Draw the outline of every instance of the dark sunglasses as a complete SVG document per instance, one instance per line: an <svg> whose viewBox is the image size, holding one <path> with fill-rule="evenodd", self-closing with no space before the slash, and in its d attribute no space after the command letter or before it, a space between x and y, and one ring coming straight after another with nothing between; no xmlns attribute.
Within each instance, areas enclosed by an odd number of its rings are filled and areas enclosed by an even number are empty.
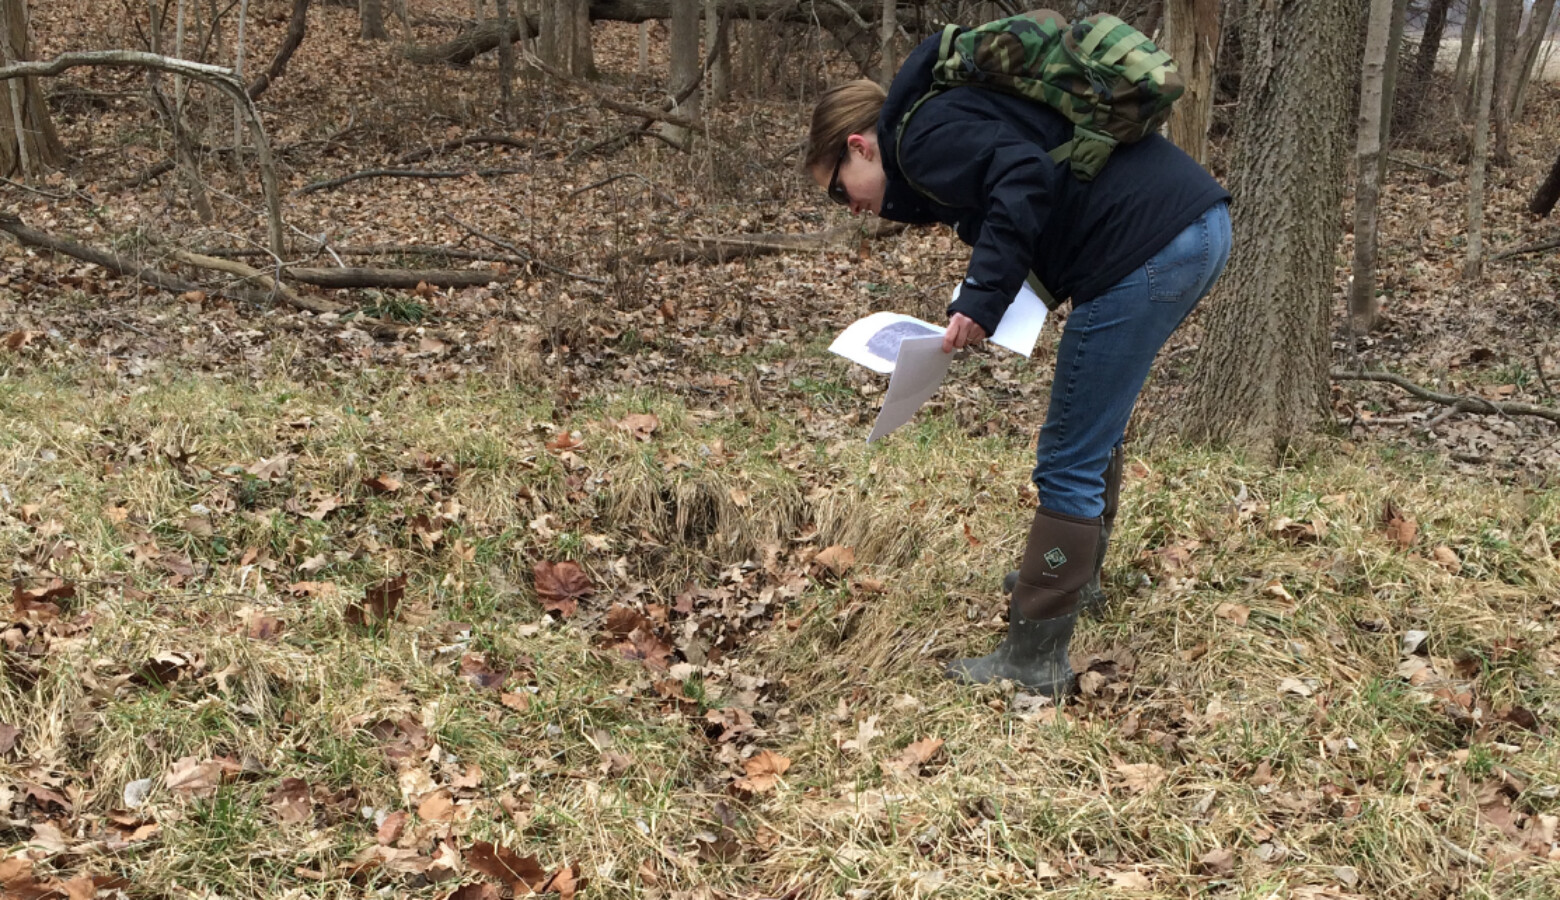
<svg viewBox="0 0 1560 900"><path fill-rule="evenodd" d="M830 199L839 205L850 206L851 199L845 188L839 181L840 170L841 166L848 156L850 148L848 142L843 148L833 168L830 181L827 188L827 193Z"/></svg>

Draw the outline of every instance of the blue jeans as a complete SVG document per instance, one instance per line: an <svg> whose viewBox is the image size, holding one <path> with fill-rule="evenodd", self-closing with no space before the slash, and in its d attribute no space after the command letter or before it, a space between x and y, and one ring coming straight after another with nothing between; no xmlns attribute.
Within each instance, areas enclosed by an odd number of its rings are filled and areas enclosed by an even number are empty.
<svg viewBox="0 0 1560 900"><path fill-rule="evenodd" d="M1151 259L1101 295L1071 310L1060 343L1047 416L1040 432L1033 480L1039 491L1039 504L1048 510L1086 518L1100 517L1104 508L1104 474L1112 449L1121 442L1131 413L1159 349L1221 275L1232 246L1228 205L1220 202L1175 237Z"/></svg>

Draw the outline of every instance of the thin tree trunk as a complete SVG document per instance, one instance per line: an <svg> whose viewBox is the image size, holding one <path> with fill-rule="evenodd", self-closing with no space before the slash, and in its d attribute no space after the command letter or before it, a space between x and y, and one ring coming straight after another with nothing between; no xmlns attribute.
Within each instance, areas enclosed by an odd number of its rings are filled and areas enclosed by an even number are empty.
<svg viewBox="0 0 1560 900"><path fill-rule="evenodd" d="M1549 214L1560 199L1560 155L1557 155L1550 168L1545 180L1535 193L1529 204L1529 210L1532 214L1543 217Z"/></svg>
<svg viewBox="0 0 1560 900"><path fill-rule="evenodd" d="M241 0L239 7L234 68L234 75L243 81L246 50L246 30L249 0ZM233 111L233 133L234 161L236 166L242 146L245 125L243 110L236 102Z"/></svg>
<svg viewBox="0 0 1560 900"><path fill-rule="evenodd" d="M650 21L640 22L637 28L638 37L636 74L644 76L649 74L649 41Z"/></svg>
<svg viewBox="0 0 1560 900"><path fill-rule="evenodd" d="M63 162L64 152L56 133L41 91L34 78L14 79L0 95L0 174L30 179ZM0 61L7 65L27 61L29 52L29 22L25 0L0 0L1 35Z"/></svg>
<svg viewBox="0 0 1560 900"><path fill-rule="evenodd" d="M1466 121L1471 101L1473 80L1470 76L1470 68L1475 62L1473 51L1478 38L1485 0L1469 0L1461 30L1459 53L1453 77L1453 95L1457 103L1460 116Z"/></svg>
<svg viewBox="0 0 1560 900"><path fill-rule="evenodd" d="M1482 231L1484 211L1486 172L1488 163L1491 108L1495 86L1495 72L1494 59L1501 17L1504 13L1504 4L1490 0L1481 29L1480 71L1474 107L1474 136L1470 164L1468 212L1469 221L1466 246L1467 250L1462 273L1464 280L1476 280L1481 273L1483 260Z"/></svg>
<svg viewBox="0 0 1560 900"><path fill-rule="evenodd" d="M570 3L573 14L574 29L573 33L574 41L570 73L579 78L594 79L597 73L594 60L589 0L565 0Z"/></svg>
<svg viewBox="0 0 1560 900"><path fill-rule="evenodd" d="M1169 139L1200 163L1206 165L1208 152L1208 132L1211 121L1214 89L1213 79L1220 34L1219 0L1170 0L1165 7L1166 48L1177 63L1186 85L1186 91L1173 108L1169 124Z"/></svg>
<svg viewBox="0 0 1560 900"><path fill-rule="evenodd" d="M1376 289L1377 239L1377 214L1381 187L1383 139L1390 107L1386 89L1387 73L1395 61L1389 53L1397 0L1371 0L1362 70L1356 152L1357 185L1354 212L1354 251L1349 306L1351 330L1367 333L1377 324L1379 309Z"/></svg>
<svg viewBox="0 0 1560 900"><path fill-rule="evenodd" d="M898 67L895 51L895 41L897 30L897 0L882 0L879 27L879 54L880 62L878 83L886 89L893 79Z"/></svg>
<svg viewBox="0 0 1560 900"><path fill-rule="evenodd" d="M681 94L689 85L701 77L701 61L699 53L700 34L699 29L700 0L675 0L672 7L670 43L670 69L669 90L675 95ZM696 88L673 110L686 118L697 120L700 116L701 92ZM668 133L668 137L681 144L689 138L685 133L673 134Z"/></svg>
<svg viewBox="0 0 1560 900"><path fill-rule="evenodd" d="M1405 103L1401 106L1402 114L1398 124L1409 125L1418 121L1425 96L1429 91L1443 36L1451 0L1431 0L1427 15L1425 29L1420 41L1408 87L1409 94Z"/></svg>
<svg viewBox="0 0 1560 900"><path fill-rule="evenodd" d="M496 0L501 34L499 48L499 70L501 109L501 119L507 126L513 122L514 112L514 49L512 41L510 14L510 0Z"/></svg>
<svg viewBox="0 0 1560 900"><path fill-rule="evenodd" d="M1497 18L1499 29L1495 47L1494 68L1496 78L1492 96L1491 115L1495 139L1492 157L1497 165L1509 165L1511 160L1509 149L1511 118L1519 76L1518 55L1518 29L1524 12L1524 0L1495 0L1500 9Z"/></svg>
<svg viewBox="0 0 1560 900"><path fill-rule="evenodd" d="M1235 234L1233 254L1227 272L1204 317L1205 330L1186 403L1185 435L1192 439L1234 445L1272 459L1299 441L1327 412L1334 263L1341 227L1339 211L1348 152L1353 86L1360 66L1360 4L1355 0L1269 0L1243 9L1241 101L1236 117L1236 148L1231 180Z"/></svg>
<svg viewBox="0 0 1560 900"><path fill-rule="evenodd" d="M360 30L359 37L364 40L388 40L389 36L384 24L383 7L383 0L359 0Z"/></svg>
<svg viewBox="0 0 1560 900"><path fill-rule="evenodd" d="M1517 70L1514 74L1511 95L1508 99L1509 115L1512 119L1519 119L1528 86L1533 77L1535 65L1539 56L1539 51L1549 31L1557 0L1536 0L1527 25L1520 36L1516 58Z"/></svg>
<svg viewBox="0 0 1560 900"><path fill-rule="evenodd" d="M717 106L729 99L731 80L729 25L725 30L721 28L722 17L729 18L726 7L732 0L706 0L705 15L705 45L708 52L716 54L710 70L710 103Z"/></svg>
<svg viewBox="0 0 1560 900"><path fill-rule="evenodd" d="M555 67L560 67L560 53L559 49L560 27L558 19L559 8L557 0L540 0L538 7L538 19L537 56L545 62Z"/></svg>
<svg viewBox="0 0 1560 900"><path fill-rule="evenodd" d="M192 143L184 126L183 118L176 104L169 101L161 89L161 73L155 69L149 69L146 74L148 89L153 107L164 120L169 129L173 141L178 172L190 196L190 202L202 223L212 223L216 217L200 174ZM152 52L160 55L162 47L162 9L156 0L149 0L150 29L149 34Z"/></svg>

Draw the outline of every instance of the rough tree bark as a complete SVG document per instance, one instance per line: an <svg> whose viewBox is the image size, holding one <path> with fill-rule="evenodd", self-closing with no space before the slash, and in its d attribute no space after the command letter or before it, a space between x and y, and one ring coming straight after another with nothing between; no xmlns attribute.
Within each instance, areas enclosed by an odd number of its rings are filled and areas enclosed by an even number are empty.
<svg viewBox="0 0 1560 900"><path fill-rule="evenodd" d="M1469 221L1465 258L1462 275L1465 280L1474 280L1480 276L1483 260L1482 233L1486 172L1488 164L1491 109L1496 80L1494 60L1502 18L1506 12L1506 4L1489 0L1482 23L1479 57L1479 77L1476 87L1473 113L1475 127L1470 163L1468 211Z"/></svg>
<svg viewBox="0 0 1560 900"><path fill-rule="evenodd" d="M0 173L31 178L63 163L64 151L55 131L40 89L34 78L11 80L0 93ZM0 63L7 65L28 60L28 12L25 0L0 0L0 16L3 20L4 43L0 50Z"/></svg>
<svg viewBox="0 0 1560 900"><path fill-rule="evenodd" d="M1557 0L1535 0L1528 22L1519 39L1514 62L1516 66L1509 95L1505 99L1509 117L1513 119L1520 117L1524 97L1539 55L1539 51L1549 30Z"/></svg>
<svg viewBox="0 0 1560 900"><path fill-rule="evenodd" d="M1299 441L1327 412L1331 306L1354 81L1359 66L1361 5L1355 0L1273 0L1249 5L1243 12L1241 102L1236 119L1236 148L1231 180L1235 234L1233 255L1226 275L1204 318L1206 332L1195 366L1183 431L1191 439L1238 446L1263 455L1277 455Z"/></svg>
<svg viewBox="0 0 1560 900"><path fill-rule="evenodd" d="M1499 166L1509 165L1511 161L1509 147L1512 108L1519 76L1517 62L1518 28L1523 16L1524 0L1493 0L1499 9L1496 19L1498 28L1493 61L1495 75L1490 112L1495 140L1491 156Z"/></svg>
<svg viewBox="0 0 1560 900"><path fill-rule="evenodd" d="M693 82L701 78L700 39L700 0L675 0L672 5L672 16L670 24L670 86L673 92L680 94ZM695 121L700 117L701 92L696 86L683 102L674 107L672 111ZM674 126L667 126L662 133L674 143L685 144L690 136Z"/></svg>
<svg viewBox="0 0 1560 900"><path fill-rule="evenodd" d="M1186 91L1173 108L1169 124L1169 139L1202 164L1206 165L1213 98L1213 77L1220 35L1220 0L1170 0L1165 8L1166 48L1175 60L1186 83Z"/></svg>
<svg viewBox="0 0 1560 900"><path fill-rule="evenodd" d="M1397 106L1398 112L1394 117L1399 125L1407 125L1417 122L1423 106L1423 101L1428 91L1444 34L1448 10L1453 0L1431 0L1426 16L1426 24L1419 44L1410 78L1407 87L1407 101Z"/></svg>
<svg viewBox="0 0 1560 900"><path fill-rule="evenodd" d="M383 0L359 0L360 31L359 38L366 40L388 40L389 36L384 23Z"/></svg>
<svg viewBox="0 0 1560 900"><path fill-rule="evenodd" d="M1467 0L1466 10L1461 28L1459 51L1453 78L1453 95L1456 100L1459 113L1466 121L1471 103L1471 76L1470 69L1474 63L1473 51L1477 40L1485 5L1484 0Z"/></svg>
<svg viewBox="0 0 1560 900"><path fill-rule="evenodd" d="M1557 155L1550 168L1545 180L1536 191L1529 204L1529 210L1532 214L1543 217L1549 214L1560 199L1560 155Z"/></svg>
<svg viewBox="0 0 1560 900"><path fill-rule="evenodd" d="M898 69L898 63L895 51L895 39L897 31L897 0L883 0L879 18L879 84L887 89Z"/></svg>
<svg viewBox="0 0 1560 900"><path fill-rule="evenodd" d="M1398 6L1397 0L1371 0L1363 62L1357 130L1356 159L1357 176L1353 226L1354 246L1349 308L1351 327L1361 333L1368 333L1376 326L1379 314L1379 302L1376 294L1377 216L1383 170L1381 163L1392 100L1387 90L1390 70L1397 62L1390 50L1393 22Z"/></svg>
<svg viewBox="0 0 1560 900"><path fill-rule="evenodd" d="M705 44L716 57L710 70L709 101L713 107L729 100L731 79L729 28L721 29L721 20L726 15L725 8L732 0L705 0L705 27L704 38Z"/></svg>

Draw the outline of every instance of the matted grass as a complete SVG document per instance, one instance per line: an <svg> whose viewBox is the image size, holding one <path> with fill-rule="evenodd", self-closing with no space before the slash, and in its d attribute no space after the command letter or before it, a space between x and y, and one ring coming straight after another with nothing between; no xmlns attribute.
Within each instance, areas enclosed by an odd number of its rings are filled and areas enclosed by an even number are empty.
<svg viewBox="0 0 1560 900"><path fill-rule="evenodd" d="M2 767L14 851L35 857L35 875L121 875L135 897L443 896L483 877L469 855L478 840L537 857L549 871L575 863L591 897L1225 896L1230 897L1557 897L1560 755L1550 737L1560 695L1554 632L1560 609L1560 493L1473 482L1402 452L1339 443L1277 469L1219 452L1132 447L1104 620L1083 625L1073 648L1086 693L1059 707L1008 688L956 689L939 672L952 654L984 652L1001 635L999 578L1018 555L1030 510L1023 439L971 438L945 414L926 415L881 445L815 443L782 409L693 410L659 393L578 396L564 412L544 382L477 376L430 385L391 369L326 379L293 376L285 349L251 382L188 371L126 380L82 357L29 358L0 379L0 549L16 578L0 718L20 732ZM577 561L596 589L569 618L544 612L535 567ZM393 619L351 625L347 612L399 574L408 579ZM764 751L790 761L777 780L755 778ZM57 574L75 596L44 593ZM378 826L404 812L399 834Z"/></svg>

